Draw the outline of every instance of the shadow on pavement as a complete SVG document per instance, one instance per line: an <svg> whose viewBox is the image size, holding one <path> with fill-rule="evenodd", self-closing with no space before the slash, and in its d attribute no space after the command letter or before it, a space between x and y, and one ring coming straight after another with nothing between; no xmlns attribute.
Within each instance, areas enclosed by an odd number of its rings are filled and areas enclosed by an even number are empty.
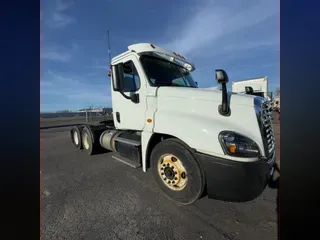
<svg viewBox="0 0 320 240"><path fill-rule="evenodd" d="M269 183L268 186L272 189L277 189L276 207L277 219L278 232L278 236L280 236L279 227L279 219L280 205L279 207L280 200L279 196L280 180L280 168L279 170L277 166L276 169L274 173L272 178L271 178Z"/></svg>

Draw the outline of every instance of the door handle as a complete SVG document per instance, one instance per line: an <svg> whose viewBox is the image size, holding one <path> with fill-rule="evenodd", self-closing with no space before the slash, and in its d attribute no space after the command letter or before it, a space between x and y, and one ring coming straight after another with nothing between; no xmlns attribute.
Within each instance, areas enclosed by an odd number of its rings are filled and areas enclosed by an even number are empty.
<svg viewBox="0 0 320 240"><path fill-rule="evenodd" d="M116 119L118 123L122 122L120 120L120 113L118 112L116 112Z"/></svg>

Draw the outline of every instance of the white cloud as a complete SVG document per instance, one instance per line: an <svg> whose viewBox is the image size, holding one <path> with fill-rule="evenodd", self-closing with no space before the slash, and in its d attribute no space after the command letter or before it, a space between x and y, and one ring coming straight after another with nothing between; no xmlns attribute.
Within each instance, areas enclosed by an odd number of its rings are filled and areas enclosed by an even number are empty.
<svg viewBox="0 0 320 240"><path fill-rule="evenodd" d="M79 49L79 45L75 43L73 43L72 46L72 50L77 51Z"/></svg>
<svg viewBox="0 0 320 240"><path fill-rule="evenodd" d="M75 22L75 19L63 13L55 12L57 13L53 13L52 18L52 22L50 24L51 27L56 28L63 28L69 25L74 22Z"/></svg>
<svg viewBox="0 0 320 240"><path fill-rule="evenodd" d="M53 9L49 14L48 12L49 19L47 22L48 26L52 28L63 28L75 22L77 20L65 12L68 10L73 6L73 3L71 2L64 2L60 0L56 0L55 3L55 5Z"/></svg>
<svg viewBox="0 0 320 240"><path fill-rule="evenodd" d="M169 26L167 33L170 39L162 44L164 47L181 53L185 55L197 55L204 52L208 52L208 48L213 52L220 45L227 44L226 50L233 50L239 47L245 49L263 46L270 44L275 44L276 36L267 36L269 38L259 37L263 31L268 19L272 20L277 19L278 9L278 1L274 0L265 1L263 0L253 0L241 1L240 5L238 1L211 1L207 0L199 10L187 15L185 22L176 22L181 28ZM261 25L261 30L255 35L251 29ZM245 37L250 33L251 37ZM252 45L252 39L256 43ZM279 32L275 28L275 33ZM242 46L239 46L239 41Z"/></svg>
<svg viewBox="0 0 320 240"><path fill-rule="evenodd" d="M64 11L68 9L72 6L73 6L73 2L64 2L60 0L56 0L56 10L59 11Z"/></svg>
<svg viewBox="0 0 320 240"><path fill-rule="evenodd" d="M55 44L47 46L45 45L41 50L41 59L45 60L49 60L57 62L67 62L71 61L72 57L72 56L79 48L79 47L76 43L72 43L70 48L66 48L66 47L63 48L59 47L56 45ZM40 34L40 39L41 41L42 37Z"/></svg>
<svg viewBox="0 0 320 240"><path fill-rule="evenodd" d="M110 70L110 67L109 69L108 65L103 66L105 65L98 65L96 66L91 67L89 68L101 69L106 70Z"/></svg>
<svg viewBox="0 0 320 240"><path fill-rule="evenodd" d="M111 101L111 96L110 85L105 79L101 79L92 77L88 79L80 76L63 74L50 71L48 71L43 74L42 80L40 84L41 101L43 104L43 109L40 110L46 110L55 108L55 105L62 109L70 109L76 105L80 105L81 107L85 107L85 105L89 105L96 104L100 105L105 106Z"/></svg>
<svg viewBox="0 0 320 240"><path fill-rule="evenodd" d="M63 62L69 62L71 59L71 54L69 53L64 53L53 51L48 51L44 50L46 51L41 52L41 59L54 61Z"/></svg>
<svg viewBox="0 0 320 240"><path fill-rule="evenodd" d="M110 70L109 63L109 59L105 58L101 59L94 59L93 58L92 63L91 65L86 67L87 68L95 69L99 69L108 71Z"/></svg>

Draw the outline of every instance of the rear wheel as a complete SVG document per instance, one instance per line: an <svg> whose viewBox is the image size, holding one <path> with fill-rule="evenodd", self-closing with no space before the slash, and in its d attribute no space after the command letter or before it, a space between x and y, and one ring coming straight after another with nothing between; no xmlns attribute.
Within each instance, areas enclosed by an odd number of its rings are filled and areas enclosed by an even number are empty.
<svg viewBox="0 0 320 240"><path fill-rule="evenodd" d="M76 126L72 128L70 132L71 135L71 139L75 147L79 150L83 148L81 138L81 128L77 126Z"/></svg>
<svg viewBox="0 0 320 240"><path fill-rule="evenodd" d="M159 143L153 150L151 156L151 166L154 177L157 184L160 187L167 197L181 204L190 204L196 201L201 195L204 189L205 181L203 172L199 163L188 147L182 142L176 139L168 139Z"/></svg>
<svg viewBox="0 0 320 240"><path fill-rule="evenodd" d="M82 135L81 142L82 140L82 145L84 149L88 154L88 155L92 155L96 153L97 148L96 143L93 143L92 133L90 129L86 127L84 127L82 131Z"/></svg>

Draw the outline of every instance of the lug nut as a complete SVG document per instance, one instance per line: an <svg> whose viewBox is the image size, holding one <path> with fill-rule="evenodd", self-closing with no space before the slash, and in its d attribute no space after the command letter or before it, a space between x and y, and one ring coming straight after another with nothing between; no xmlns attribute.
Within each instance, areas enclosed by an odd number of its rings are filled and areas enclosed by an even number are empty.
<svg viewBox="0 0 320 240"><path fill-rule="evenodd" d="M172 166L171 168L173 171L174 167L174 166Z"/></svg>
<svg viewBox="0 0 320 240"><path fill-rule="evenodd" d="M167 179L168 178L164 178L165 182Z"/></svg>
<svg viewBox="0 0 320 240"><path fill-rule="evenodd" d="M163 168L164 167L167 165L163 164Z"/></svg>
<svg viewBox="0 0 320 240"><path fill-rule="evenodd" d="M161 168L162 171L164 168Z"/></svg>
<svg viewBox="0 0 320 240"><path fill-rule="evenodd" d="M172 181L168 181L169 185L171 182Z"/></svg>
<svg viewBox="0 0 320 240"><path fill-rule="evenodd" d="M185 179L186 175L184 171L181 175L182 178Z"/></svg>
<svg viewBox="0 0 320 240"><path fill-rule="evenodd" d="M177 180L179 178L175 177L174 180Z"/></svg>
<svg viewBox="0 0 320 240"><path fill-rule="evenodd" d="M170 165L168 162L167 166L169 167Z"/></svg>
<svg viewBox="0 0 320 240"><path fill-rule="evenodd" d="M161 174L162 175L164 175L163 171Z"/></svg>
<svg viewBox="0 0 320 240"><path fill-rule="evenodd" d="M172 184L175 184L175 181L172 181Z"/></svg>

